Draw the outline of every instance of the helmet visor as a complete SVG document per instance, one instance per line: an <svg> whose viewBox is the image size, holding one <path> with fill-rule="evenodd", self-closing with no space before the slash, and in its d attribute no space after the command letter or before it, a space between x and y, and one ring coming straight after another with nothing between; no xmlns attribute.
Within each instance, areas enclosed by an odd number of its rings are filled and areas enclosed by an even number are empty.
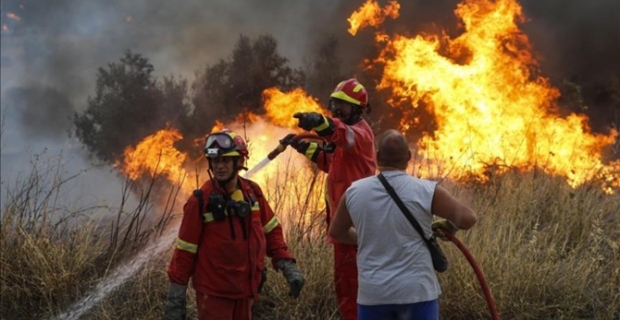
<svg viewBox="0 0 620 320"><path fill-rule="evenodd" d="M228 134L222 133L216 133L208 136L205 146L205 153L207 157L215 157L220 155L226 152L231 151L236 147L232 138Z"/></svg>
<svg viewBox="0 0 620 320"><path fill-rule="evenodd" d="M352 108L352 106L349 102L334 98L329 99L329 104L328 106L330 111L336 116L342 115L343 111L345 111L345 113L350 113Z"/></svg>

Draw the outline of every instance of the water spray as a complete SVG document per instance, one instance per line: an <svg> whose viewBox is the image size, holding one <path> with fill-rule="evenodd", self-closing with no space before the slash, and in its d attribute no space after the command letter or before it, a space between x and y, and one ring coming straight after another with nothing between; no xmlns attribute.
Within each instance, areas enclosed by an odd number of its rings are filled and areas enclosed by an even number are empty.
<svg viewBox="0 0 620 320"><path fill-rule="evenodd" d="M260 170L264 167L280 154L285 151L288 145L283 144L279 143L277 147L270 152L265 159L261 160L258 164L245 173L244 178L249 178L255 173ZM320 136L310 133L301 133L294 136L291 140L308 139L316 139L323 140Z"/></svg>
<svg viewBox="0 0 620 320"><path fill-rule="evenodd" d="M75 303L54 320L75 320L79 319L93 307L109 295L115 289L124 283L142 269L145 263L153 257L158 255L165 250L170 248L171 244L177 235L179 225L170 230L162 237L147 247L133 259L125 263L119 267L112 273L99 282L95 288L80 300Z"/></svg>

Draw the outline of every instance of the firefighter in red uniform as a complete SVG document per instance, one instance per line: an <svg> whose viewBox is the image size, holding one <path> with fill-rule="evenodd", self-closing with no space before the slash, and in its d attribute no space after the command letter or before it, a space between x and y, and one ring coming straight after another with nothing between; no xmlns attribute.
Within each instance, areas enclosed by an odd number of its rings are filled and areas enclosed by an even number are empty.
<svg viewBox="0 0 620 320"><path fill-rule="evenodd" d="M304 284L304 277L296 267L294 257L288 250L278 221L256 182L241 178L238 173L243 168L248 155L248 150L242 138L233 132L226 130L207 136L205 154L209 162L209 174L211 178L189 198L184 207L177 243L168 270L169 282L168 301L165 311L165 319L175 320L186 319L186 290L190 277L196 293L197 307L199 319L252 320L252 302L258 299L260 289L265 279L264 255L270 256L274 269L282 271L290 287L289 295L297 298Z"/></svg>
<svg viewBox="0 0 620 320"><path fill-rule="evenodd" d="M329 104L329 108L334 117L330 118L314 112L302 113L297 113L293 116L298 119L298 126L306 131L313 130L329 143L323 146L314 142L307 142L293 139L294 134L288 135L280 141L282 145L290 145L309 159L317 164L318 168L327 173L327 224L328 228L332 217L343 194L353 181L375 174L376 167L375 158L374 135L369 125L361 116L364 112L369 113L368 94L364 87L355 79L349 79L339 83L331 94ZM357 319L357 283L356 246L339 243L328 236L328 241L334 244L334 276L335 288L341 316L346 320L352 320Z"/></svg>

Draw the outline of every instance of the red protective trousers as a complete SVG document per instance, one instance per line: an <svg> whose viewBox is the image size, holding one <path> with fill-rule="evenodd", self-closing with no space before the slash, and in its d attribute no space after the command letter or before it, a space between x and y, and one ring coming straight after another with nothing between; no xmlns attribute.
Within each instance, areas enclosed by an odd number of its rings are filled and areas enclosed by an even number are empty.
<svg viewBox="0 0 620 320"><path fill-rule="evenodd" d="M339 308L342 318L346 320L352 320L357 319L357 303L358 277L356 261L357 246L334 242L334 282Z"/></svg>
<svg viewBox="0 0 620 320"><path fill-rule="evenodd" d="M198 320L252 320L252 307L253 299L231 299L212 296L202 293L197 292L196 296L198 316Z"/></svg>

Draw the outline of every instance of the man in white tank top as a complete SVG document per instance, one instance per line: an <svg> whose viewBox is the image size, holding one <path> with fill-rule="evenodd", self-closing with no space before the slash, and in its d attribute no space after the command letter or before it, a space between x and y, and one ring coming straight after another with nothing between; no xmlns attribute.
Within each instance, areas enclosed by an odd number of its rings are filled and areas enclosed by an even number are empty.
<svg viewBox="0 0 620 320"><path fill-rule="evenodd" d="M433 266L430 253L419 233L415 230L376 176L357 180L349 187L339 203L338 208L329 230L330 236L340 242L358 245L357 261L358 267L358 320L381 319L430 319L439 319L438 300L441 290ZM453 233L460 229L470 229L477 221L477 217L473 210L454 197L444 188L429 180L418 179L406 173L406 169L411 156L406 138L396 130L387 130L380 139L377 151L377 162L382 173L422 228L427 238L433 233L433 214L445 219L434 223Z"/></svg>

